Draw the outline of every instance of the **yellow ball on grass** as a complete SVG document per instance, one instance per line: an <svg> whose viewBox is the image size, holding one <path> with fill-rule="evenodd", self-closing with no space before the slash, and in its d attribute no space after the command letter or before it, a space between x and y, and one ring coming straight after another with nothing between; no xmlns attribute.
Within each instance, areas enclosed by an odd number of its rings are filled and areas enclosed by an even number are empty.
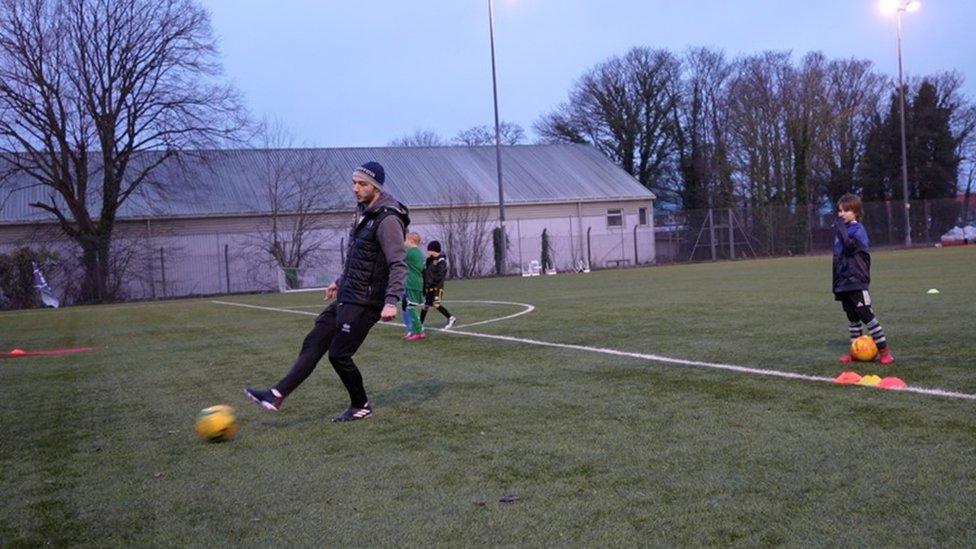
<svg viewBox="0 0 976 549"><path fill-rule="evenodd" d="M856 361L867 362L874 360L878 353L878 349L872 337L867 335L862 335L851 342L851 355Z"/></svg>
<svg viewBox="0 0 976 549"><path fill-rule="evenodd" d="M201 438L210 442L224 442L233 439L237 431L237 423L233 408L226 405L216 405L203 409L199 414L196 421L196 432Z"/></svg>

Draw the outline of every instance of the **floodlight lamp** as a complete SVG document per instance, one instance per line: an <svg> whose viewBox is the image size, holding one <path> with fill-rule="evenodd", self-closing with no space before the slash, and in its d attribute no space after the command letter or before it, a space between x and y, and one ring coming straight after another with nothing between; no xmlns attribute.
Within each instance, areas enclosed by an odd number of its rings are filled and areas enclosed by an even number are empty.
<svg viewBox="0 0 976 549"><path fill-rule="evenodd" d="M904 9L908 12L913 12L918 11L921 7L921 2L917 0L912 1L908 2Z"/></svg>
<svg viewBox="0 0 976 549"><path fill-rule="evenodd" d="M899 10L901 6L899 0L880 0L878 4L878 8L883 14L888 15L892 15L896 14Z"/></svg>

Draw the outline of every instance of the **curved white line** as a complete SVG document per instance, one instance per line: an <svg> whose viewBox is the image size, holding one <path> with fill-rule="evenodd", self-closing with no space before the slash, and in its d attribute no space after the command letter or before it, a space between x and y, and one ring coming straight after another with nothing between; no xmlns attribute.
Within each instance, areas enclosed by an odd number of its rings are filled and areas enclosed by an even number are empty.
<svg viewBox="0 0 976 549"><path fill-rule="evenodd" d="M535 308L533 305L524 303L503 301L481 300L451 300L451 303L473 303L507 305L511 305L524 307L524 310L511 315L455 326L451 331L463 328L485 324L513 318L532 312ZM233 305L260 310L277 311L281 312L285 310L311 316L317 316L318 313L300 311L297 309L309 309L313 308L318 309L322 308L326 305L307 305L275 307L266 307L213 300L212 303L227 305ZM401 323L395 322L379 322L382 324L389 324L398 325ZM427 329L442 330L437 328L429 328Z"/></svg>
<svg viewBox="0 0 976 549"><path fill-rule="evenodd" d="M511 315L472 323L455 326L451 331L454 331L460 328L466 328L509 319L524 315L534 311L535 307L530 304L516 302L481 300L451 300L450 303L473 303L490 304L511 305L524 307L524 310Z"/></svg>

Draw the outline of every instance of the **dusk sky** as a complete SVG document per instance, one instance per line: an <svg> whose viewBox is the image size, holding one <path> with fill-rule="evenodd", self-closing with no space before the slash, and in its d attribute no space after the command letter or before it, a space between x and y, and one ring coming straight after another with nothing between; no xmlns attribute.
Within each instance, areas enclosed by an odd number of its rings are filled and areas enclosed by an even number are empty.
<svg viewBox="0 0 976 549"><path fill-rule="evenodd" d="M449 140L460 130L493 122L487 0L206 0L220 44L226 76L239 87L253 116L277 119L294 137L296 146L381 146L416 129L430 129ZM522 125L534 142L533 122L566 99L573 82L587 69L636 45L681 52L690 46L708 46L723 50L731 57L767 50L792 50L796 59L809 51L821 50L830 58L858 57L872 60L880 71L897 76L895 20L879 13L876 0L710 0L496 0L495 7L496 54L498 65L499 106L502 119ZM955 69L964 75L966 96L976 97L976 0L922 0L922 10L905 15L904 50L906 76L920 75Z"/></svg>

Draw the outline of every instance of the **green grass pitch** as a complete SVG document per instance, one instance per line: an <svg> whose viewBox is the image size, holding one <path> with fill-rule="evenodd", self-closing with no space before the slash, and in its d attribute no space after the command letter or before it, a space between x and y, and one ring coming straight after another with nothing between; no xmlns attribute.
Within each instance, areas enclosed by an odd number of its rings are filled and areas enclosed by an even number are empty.
<svg viewBox="0 0 976 549"><path fill-rule="evenodd" d="M275 415L246 402L243 386L272 384L287 370L313 317L233 307L196 300L0 313L0 350L93 346L92 354L0 360L0 545L182 546L189 545L435 546L504 545L825 545L974 546L976 536L976 401L727 372L593 352L435 332L424 342L404 343L400 329L377 325L356 357L377 408L373 419L341 426L328 421L348 400L327 360ZM447 303L463 325L518 313L519 306L477 303L488 299L535 305L532 313L467 328L474 332L830 377L844 370L835 360L846 348L846 318L830 293L830 257L819 256L448 283ZM888 332L897 363L886 370L873 363L857 370L901 377L910 385L976 395L976 248L875 252L872 291L876 312ZM197 439L192 426L198 410L220 402L236 407L240 430L232 443L208 444ZM223 296L226 301L312 313L322 303L318 294ZM516 503L498 502L507 493L520 496ZM440 326L444 318L432 312L428 324Z"/></svg>

